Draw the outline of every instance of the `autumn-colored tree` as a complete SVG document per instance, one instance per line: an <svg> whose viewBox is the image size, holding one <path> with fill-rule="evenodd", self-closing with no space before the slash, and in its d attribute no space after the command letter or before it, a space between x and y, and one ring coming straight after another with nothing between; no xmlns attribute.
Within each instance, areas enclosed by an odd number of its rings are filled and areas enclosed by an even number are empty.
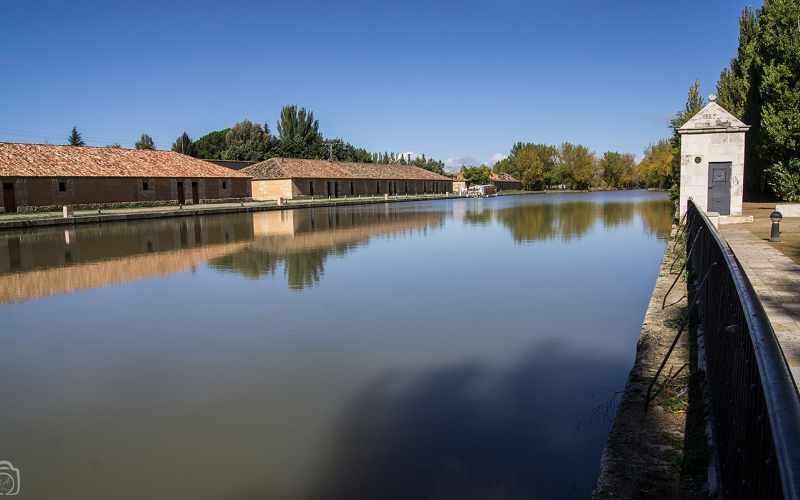
<svg viewBox="0 0 800 500"><path fill-rule="evenodd" d="M589 151L584 145L574 145L566 141L560 146L558 158L558 164L557 173L565 183L580 189L590 187L595 179L598 164L595 153Z"/></svg>
<svg viewBox="0 0 800 500"><path fill-rule="evenodd" d="M636 169L647 187L667 188L672 185L672 161L674 150L668 140L662 139L658 143L649 145L644 151L644 156Z"/></svg>
<svg viewBox="0 0 800 500"><path fill-rule="evenodd" d="M522 172L521 181L524 189L532 190L535 189L542 189L546 183L548 176L545 165L541 160L538 154L532 148L525 148L516 155L516 162L518 170Z"/></svg>

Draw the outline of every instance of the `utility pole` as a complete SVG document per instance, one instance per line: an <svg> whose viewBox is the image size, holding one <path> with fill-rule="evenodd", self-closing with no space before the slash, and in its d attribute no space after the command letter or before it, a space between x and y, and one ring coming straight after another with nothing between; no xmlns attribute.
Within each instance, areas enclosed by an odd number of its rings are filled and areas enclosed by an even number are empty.
<svg viewBox="0 0 800 500"><path fill-rule="evenodd" d="M329 156L328 161L332 163L333 155L333 147L336 142L332 141L324 141L323 144L327 144L329 147Z"/></svg>

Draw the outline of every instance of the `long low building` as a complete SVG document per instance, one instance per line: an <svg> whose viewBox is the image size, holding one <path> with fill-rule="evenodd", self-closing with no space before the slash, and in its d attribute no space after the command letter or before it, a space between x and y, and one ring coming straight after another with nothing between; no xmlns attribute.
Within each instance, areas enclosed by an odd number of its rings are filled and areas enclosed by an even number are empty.
<svg viewBox="0 0 800 500"><path fill-rule="evenodd" d="M340 196L448 193L452 192L452 179L417 167L406 165L343 162L319 160L273 158L245 168L239 172L252 176L252 198L263 200L281 198L290 199L315 196L342 197Z"/></svg>
<svg viewBox="0 0 800 500"><path fill-rule="evenodd" d="M3 189L3 207L7 212L23 211L30 207L45 207L65 205L90 205L164 202L197 203L207 200L251 197L250 177L246 174L171 151L167 151L9 143L0 143L0 179Z"/></svg>

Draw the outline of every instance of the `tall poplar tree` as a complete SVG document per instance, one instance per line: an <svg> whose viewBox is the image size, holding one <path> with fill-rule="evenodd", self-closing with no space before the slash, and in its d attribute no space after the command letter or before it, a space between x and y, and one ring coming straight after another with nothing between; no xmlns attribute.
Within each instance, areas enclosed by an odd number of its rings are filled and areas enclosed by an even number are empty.
<svg viewBox="0 0 800 500"><path fill-rule="evenodd" d="M791 160L800 157L800 35L800 3L796 0L765 0L763 6L757 9L745 8L740 19L739 51L728 67L722 71L718 84L719 103L751 127L747 134L747 144L745 150L745 189L750 192L766 193L768 186L781 197L793 196L784 190L793 184L785 182L800 175L800 162Z"/></svg>

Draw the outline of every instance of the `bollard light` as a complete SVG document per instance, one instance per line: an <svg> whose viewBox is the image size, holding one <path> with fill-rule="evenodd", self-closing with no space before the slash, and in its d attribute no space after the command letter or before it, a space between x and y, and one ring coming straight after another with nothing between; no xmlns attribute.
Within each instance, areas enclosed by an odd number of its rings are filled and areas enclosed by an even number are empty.
<svg viewBox="0 0 800 500"><path fill-rule="evenodd" d="M771 237L769 239L770 242L781 242L780 235L780 222L782 218L782 213L775 211L770 214L770 218L772 221Z"/></svg>

